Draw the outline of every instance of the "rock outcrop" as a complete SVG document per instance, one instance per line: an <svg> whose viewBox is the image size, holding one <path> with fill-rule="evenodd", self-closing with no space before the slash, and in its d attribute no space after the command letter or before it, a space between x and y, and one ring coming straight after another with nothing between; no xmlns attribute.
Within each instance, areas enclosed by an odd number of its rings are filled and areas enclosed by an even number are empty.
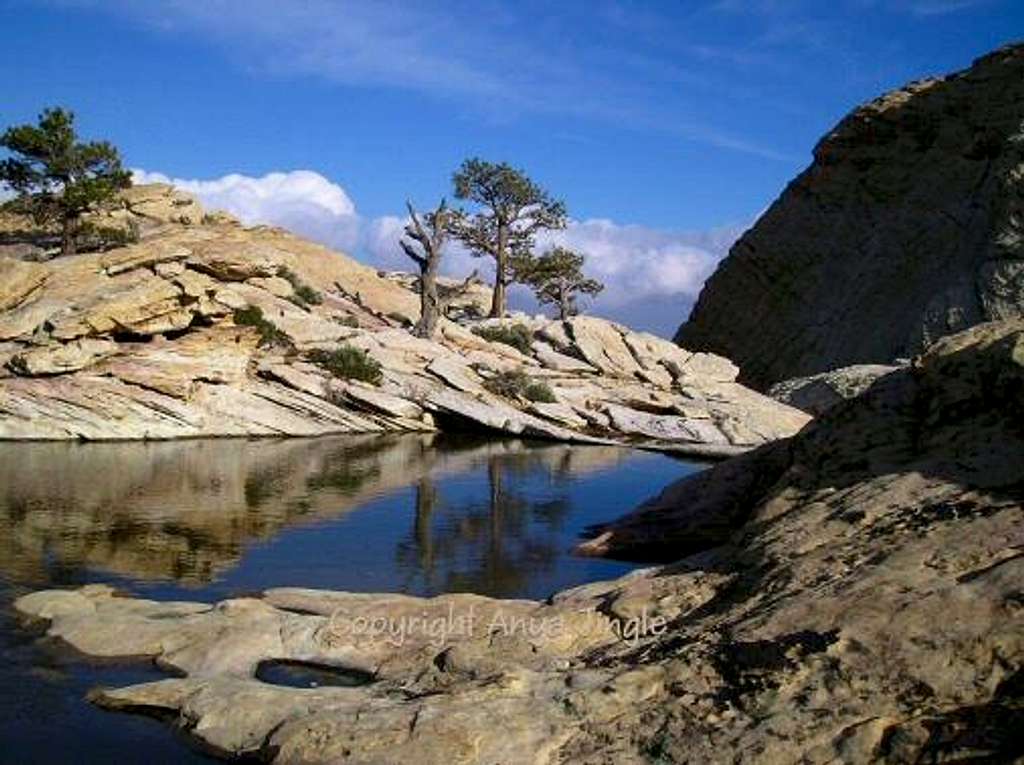
<svg viewBox="0 0 1024 765"><path fill-rule="evenodd" d="M204 436L315 435L352 432L427 431L456 422L512 434L585 442L626 441L712 456L733 454L797 431L809 417L735 383L736 367L721 357L686 351L667 341L598 319L577 317L565 322L523 317L505 323L522 323L533 344L526 352L480 337L464 325L445 319L434 342L416 338L407 330L418 316L418 299L406 281L274 228L244 228L230 219L202 212L186 195L162 186L133 188L114 220L144 220L138 244L40 262L0 256L0 439L161 439ZM344 345L363 351L382 367L380 386L339 378L316 359ZM518 370L549 388L554 402L492 394L488 381L500 373ZM487 297L478 286L456 307L466 317Z"/></svg>
<svg viewBox="0 0 1024 765"><path fill-rule="evenodd" d="M895 371L899 367L888 365L854 365L807 377L785 380L772 386L768 391L768 395L778 401L797 408L816 416L821 414L842 401L857 397L869 388L877 379Z"/></svg>
<svg viewBox="0 0 1024 765"><path fill-rule="evenodd" d="M918 354L940 338L982 322L1021 316L1024 308L1024 47L1018 43L981 58L968 70L942 78L914 82L853 111L815 147L813 164L791 183L779 199L738 242L705 287L688 321L680 329L675 339L686 348L725 355L741 366L741 381L762 390L779 381L857 364L886 364Z"/></svg>
<svg viewBox="0 0 1024 765"><path fill-rule="evenodd" d="M558 593L546 602L496 600L463 593L432 598L283 589L215 604L164 603L119 596L104 586L30 593L15 604L24 614L50 621L48 633L93 656L150 656L174 678L93 693L93 701L108 708L164 714L216 752L291 762L551 763L662 762L1012 762L1024 757L1019 731L1024 721L1024 461L1024 320L983 325L940 341L913 366L883 378L861 397L836 406L791 440L768 445L681 484L608 530L590 550L675 561L668 565ZM340 681L331 687L286 687L259 679L269 663L286 661L337 670Z"/></svg>

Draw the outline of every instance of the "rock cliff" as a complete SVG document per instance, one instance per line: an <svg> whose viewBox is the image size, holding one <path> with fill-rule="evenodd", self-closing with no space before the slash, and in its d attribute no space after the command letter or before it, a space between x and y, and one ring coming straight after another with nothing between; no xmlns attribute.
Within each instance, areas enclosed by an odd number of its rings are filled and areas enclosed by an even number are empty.
<svg viewBox="0 0 1024 765"><path fill-rule="evenodd" d="M206 213L190 197L165 186L131 188L123 207L101 221L105 227L123 226L141 236L137 243L104 251L48 259L45 249L0 252L0 439L162 439L188 437L427 431L450 424L560 440L650 444L708 456L726 456L796 432L809 416L736 384L737 367L715 355L688 352L665 340L586 316L563 322L531 317L473 324L519 338L517 347L487 340L463 324L445 319L434 342L418 339L407 330L418 315L418 300L407 280L379 272L279 229L243 227L226 216ZM381 367L379 386L337 376L323 357L345 346L363 352ZM498 394L491 382L504 373L522 372L517 379L545 385L549 395L528 397L514 389ZM486 290L477 289L457 306L460 315L472 314L473 300L487 302Z"/></svg>
<svg viewBox="0 0 1024 765"><path fill-rule="evenodd" d="M50 621L49 634L96 656L149 656L177 677L94 693L93 701L108 708L162 714L220 754L293 762L547 763L734 762L1017 762L1024 756L1019 730L1024 721L1024 536L1024 430L1024 320L987 324L939 341L913 368L893 371L856 399L838 404L792 440L771 444L685 481L606 531L590 550L672 560L672 564L558 593L544 603L454 593L431 599L284 588L219 603L166 603L118 596L105 586L31 593L15 604L23 613ZM299 661L356 675L361 686L292 688L258 680L260 668L273 661Z"/></svg>
<svg viewBox="0 0 1024 765"><path fill-rule="evenodd" d="M688 321L680 329L675 339L687 348L726 355L741 367L740 380L761 389L781 380L863 363L889 364L896 358L913 356L944 336L982 322L1024 314L1024 45L1016 44L983 57L965 71L941 78L914 82L861 107L842 120L814 149L814 163L790 184L778 200L738 242L705 287Z"/></svg>

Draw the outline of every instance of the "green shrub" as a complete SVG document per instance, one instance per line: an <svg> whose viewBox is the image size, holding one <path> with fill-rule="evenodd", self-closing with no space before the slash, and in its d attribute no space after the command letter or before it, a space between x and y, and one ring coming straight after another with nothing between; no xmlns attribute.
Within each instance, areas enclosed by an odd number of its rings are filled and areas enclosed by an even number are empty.
<svg viewBox="0 0 1024 765"><path fill-rule="evenodd" d="M523 396L530 401L540 403L555 403L556 399L552 390L546 383L540 382L534 382L527 385L523 392Z"/></svg>
<svg viewBox="0 0 1024 765"><path fill-rule="evenodd" d="M524 398L532 402L547 403L555 403L556 399L554 393L546 383L534 381L529 376L521 367L514 370L499 372L484 381L483 385L491 393L506 398Z"/></svg>
<svg viewBox="0 0 1024 765"><path fill-rule="evenodd" d="M322 303L323 299L321 294L310 286L302 281L300 277L288 267L284 266L278 269L278 275L290 283L294 291L291 301L300 307L305 308L310 305L318 305Z"/></svg>
<svg viewBox="0 0 1024 765"><path fill-rule="evenodd" d="M88 221L81 224L77 233L78 249L82 251L102 251L138 243L141 238L141 230L137 221L133 219L128 219L126 226L106 226Z"/></svg>
<svg viewBox="0 0 1024 765"><path fill-rule="evenodd" d="M313 350L307 357L313 362L325 369L337 378L360 380L376 385L380 383L383 375L381 365L364 350L345 344L334 350L329 351L320 349Z"/></svg>
<svg viewBox="0 0 1024 765"><path fill-rule="evenodd" d="M529 328L520 323L509 325L500 325L476 327L472 330L474 334L490 342L498 342L515 348L525 355L531 355L533 333Z"/></svg>
<svg viewBox="0 0 1024 765"><path fill-rule="evenodd" d="M254 327L260 335L260 346L279 345L289 347L293 345L289 337L275 325L264 317L262 310L256 305L234 310L233 319L236 325Z"/></svg>
<svg viewBox="0 0 1024 765"><path fill-rule="evenodd" d="M348 315L336 320L337 322L343 326L353 328L359 328L360 324L358 318L352 315Z"/></svg>

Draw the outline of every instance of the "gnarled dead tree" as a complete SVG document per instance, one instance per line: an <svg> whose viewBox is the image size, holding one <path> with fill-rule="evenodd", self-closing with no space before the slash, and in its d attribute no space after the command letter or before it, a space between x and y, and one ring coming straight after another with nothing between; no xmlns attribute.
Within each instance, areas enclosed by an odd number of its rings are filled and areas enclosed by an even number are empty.
<svg viewBox="0 0 1024 765"><path fill-rule="evenodd" d="M443 198L438 208L421 219L410 202L406 202L411 222L404 228L407 238L400 241L403 250L417 265L420 271L419 288L421 299L421 315L412 332L420 337L431 338L435 333L439 317L443 315L449 303L463 296L478 281L477 270L461 283L451 286L439 284L438 275L444 247L451 229L453 214Z"/></svg>
<svg viewBox="0 0 1024 765"><path fill-rule="evenodd" d="M448 236L452 212L447 208L446 201L442 199L437 209L432 213L427 214L422 222L411 202L406 201L411 221L405 227L406 238L400 240L401 247L408 257L416 263L420 271L419 288L421 299L421 312L420 317L413 331L418 337L430 338L434 335L443 307L438 291L437 276L443 254L443 248Z"/></svg>

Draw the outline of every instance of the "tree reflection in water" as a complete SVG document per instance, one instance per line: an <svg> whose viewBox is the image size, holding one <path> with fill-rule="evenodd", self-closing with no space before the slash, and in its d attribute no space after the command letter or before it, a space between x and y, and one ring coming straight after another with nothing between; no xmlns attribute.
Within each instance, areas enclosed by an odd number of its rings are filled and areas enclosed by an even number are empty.
<svg viewBox="0 0 1024 765"><path fill-rule="evenodd" d="M542 451L525 450L488 456L486 467L487 485L486 502L475 497L464 501L447 501L432 478L427 477L418 482L414 493L415 508L411 535L397 546L398 566L407 572L405 590L486 592L495 595L508 595L523 591L527 579L552 567L563 552L564 540L558 533L572 507L567 494L536 499L527 496L526 486L549 477L556 487L569 476L569 461L562 456ZM556 461L544 458L559 457Z"/></svg>
<svg viewBox="0 0 1024 765"><path fill-rule="evenodd" d="M0 580L27 588L106 581L164 596L220 598L279 585L432 594L447 591L472 591L490 595L544 597L555 588L621 570L616 564L571 558L568 553L580 530L594 521L610 520L688 469L670 458L609 447L420 434L283 440L235 440L105 444L0 444Z"/></svg>

